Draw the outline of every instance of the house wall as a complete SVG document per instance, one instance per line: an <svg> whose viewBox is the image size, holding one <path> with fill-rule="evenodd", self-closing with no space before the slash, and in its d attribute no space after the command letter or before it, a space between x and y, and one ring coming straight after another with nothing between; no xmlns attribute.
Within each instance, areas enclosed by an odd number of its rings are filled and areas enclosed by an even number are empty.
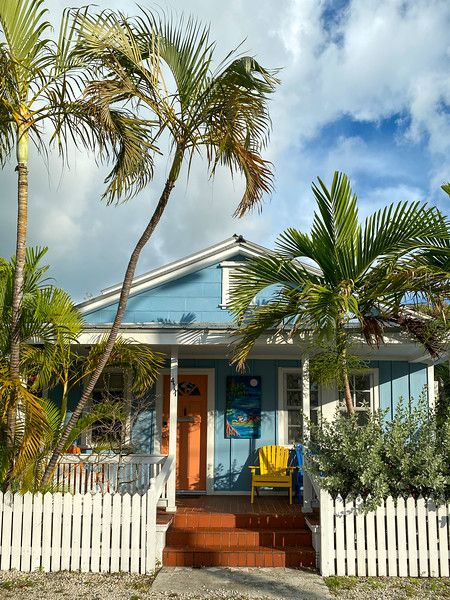
<svg viewBox="0 0 450 600"><path fill-rule="evenodd" d="M220 308L222 288L222 268L219 262L173 281L131 296L128 301L123 322L136 324L149 323L185 324L196 323L227 323L232 321L232 316L228 310ZM115 302L109 305L90 312L83 315L88 324L105 324L113 322L118 304ZM257 298L262 301L270 297L272 290L268 289ZM236 261L243 261L248 259L238 254L227 260Z"/></svg>
<svg viewBox="0 0 450 600"><path fill-rule="evenodd" d="M228 360L180 360L180 368L188 369L215 368L214 457L214 488L215 492L226 491L248 491L250 487L249 465L257 464L257 449L262 446L281 442L277 439L278 425L277 421L278 395L278 367L295 368L301 366L301 362L293 360L248 360L246 374L261 376L262 386L262 413L261 438L253 440L226 439L224 418L225 410L226 376L236 374L235 368L229 365ZM427 365L420 363L409 363L405 361L373 361L369 367L379 369L379 387L380 409L389 411L387 417L388 419L397 405L400 397L418 399L427 384Z"/></svg>

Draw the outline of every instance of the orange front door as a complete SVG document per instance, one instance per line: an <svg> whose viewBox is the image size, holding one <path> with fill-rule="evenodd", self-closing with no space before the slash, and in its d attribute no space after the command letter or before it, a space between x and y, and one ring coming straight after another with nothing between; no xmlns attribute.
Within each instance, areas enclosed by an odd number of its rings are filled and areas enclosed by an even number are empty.
<svg viewBox="0 0 450 600"><path fill-rule="evenodd" d="M177 490L193 490L202 491L206 490L206 451L207 429L207 375L198 375L180 374L178 378L178 412L177 435ZM161 449L163 454L168 454L168 442L170 422L169 413L170 375L165 375L164 380L164 390L162 440Z"/></svg>

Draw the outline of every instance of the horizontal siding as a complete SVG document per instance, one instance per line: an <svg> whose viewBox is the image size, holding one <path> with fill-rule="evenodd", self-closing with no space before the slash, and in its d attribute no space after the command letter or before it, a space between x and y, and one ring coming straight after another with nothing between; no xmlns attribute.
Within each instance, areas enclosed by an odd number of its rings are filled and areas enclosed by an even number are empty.
<svg viewBox="0 0 450 600"><path fill-rule="evenodd" d="M229 311L220 308L222 293L222 269L218 263L168 283L137 294L131 295L128 301L123 322L136 324L151 323L181 324L198 323L227 323L232 321L232 316ZM85 321L90 324L106 324L112 322L116 313L117 303L113 303L107 306L85 314ZM269 290L258 296L259 301L264 302L274 290ZM230 259L241 261L244 257L238 255Z"/></svg>

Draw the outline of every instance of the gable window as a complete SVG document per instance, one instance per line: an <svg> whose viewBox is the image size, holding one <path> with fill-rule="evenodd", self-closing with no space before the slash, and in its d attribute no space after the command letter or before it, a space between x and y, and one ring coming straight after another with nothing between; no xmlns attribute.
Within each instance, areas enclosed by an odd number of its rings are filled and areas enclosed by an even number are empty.
<svg viewBox="0 0 450 600"><path fill-rule="evenodd" d="M359 424L367 424L369 411L373 412L378 410L378 373L376 369L366 370L351 374L349 380L353 405L357 418ZM341 411L346 413L345 400L345 394L343 389L339 389L339 401L341 405Z"/></svg>
<svg viewBox="0 0 450 600"><path fill-rule="evenodd" d="M227 309L229 304L231 288L233 284L232 279L232 273L237 267L244 266L246 262L238 261L225 261L220 264L222 276L221 279L221 302L219 306L223 309Z"/></svg>
<svg viewBox="0 0 450 600"><path fill-rule="evenodd" d="M282 390L282 409L280 413L280 417L282 421L280 431L280 443L288 444L301 443L303 434L303 403L302 374L301 369L288 370L283 369ZM317 423L320 409L319 388L317 382L310 382L310 418L313 423Z"/></svg>

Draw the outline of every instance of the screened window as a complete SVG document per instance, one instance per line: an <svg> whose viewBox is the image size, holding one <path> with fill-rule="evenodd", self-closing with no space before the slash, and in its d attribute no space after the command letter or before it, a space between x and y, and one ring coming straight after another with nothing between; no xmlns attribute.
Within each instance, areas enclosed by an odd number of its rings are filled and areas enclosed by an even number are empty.
<svg viewBox="0 0 450 600"><path fill-rule="evenodd" d="M302 442L303 424L302 380L302 371L284 372L284 405L286 413L287 422L286 437L286 443L290 444L294 443L298 443ZM312 422L317 423L320 407L318 383L310 382L310 418Z"/></svg>
<svg viewBox="0 0 450 600"><path fill-rule="evenodd" d="M352 397L353 406L359 422L361 424L367 423L369 411L373 411L377 408L374 401L374 377L373 372L363 372L350 375L350 386ZM339 392L339 400L341 404L341 409L344 413L346 411L345 404L345 397L344 390L340 389Z"/></svg>
<svg viewBox="0 0 450 600"><path fill-rule="evenodd" d="M125 442L127 437L130 405L128 394L127 377L126 373L122 371L107 371L101 376L94 389L92 396L91 407L93 408L102 405L108 406L106 415L92 424L90 434L90 443L92 446L105 445L119 446Z"/></svg>

